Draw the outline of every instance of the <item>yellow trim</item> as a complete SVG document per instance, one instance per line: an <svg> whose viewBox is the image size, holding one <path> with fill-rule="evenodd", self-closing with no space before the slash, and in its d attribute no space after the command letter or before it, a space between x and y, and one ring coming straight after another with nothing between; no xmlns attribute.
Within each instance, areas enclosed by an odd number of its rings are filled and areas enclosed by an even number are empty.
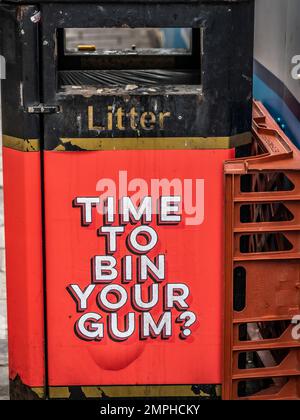
<svg viewBox="0 0 300 420"><path fill-rule="evenodd" d="M49 398L56 399L62 398L67 399L70 397L70 392L68 387L49 387Z"/></svg>
<svg viewBox="0 0 300 420"><path fill-rule="evenodd" d="M219 398L221 398L222 394L222 385L216 385L216 396Z"/></svg>
<svg viewBox="0 0 300 420"><path fill-rule="evenodd" d="M100 397L105 396L114 398L129 397L180 397L196 396L194 392L191 390L192 386L126 386L105 386L101 387L82 387L82 389L87 398Z"/></svg>
<svg viewBox="0 0 300 420"><path fill-rule="evenodd" d="M60 138L61 144L54 149L57 151L66 151L65 145L74 146L83 150L90 151L124 150L179 150L216 149L229 149L252 142L251 141L252 136L250 132L228 137L163 137L155 138L151 137L147 138L143 137L135 138Z"/></svg>
<svg viewBox="0 0 300 420"><path fill-rule="evenodd" d="M35 152L40 150L39 140L37 139L23 139L6 135L3 135L3 147L5 147L24 152Z"/></svg>
<svg viewBox="0 0 300 420"><path fill-rule="evenodd" d="M66 151L66 145L74 146L85 151L131 150L180 150L229 149L246 144L251 142L252 136L250 132L228 137L163 137L155 138L151 137L127 138L60 138L61 144L54 149L56 151ZM38 139L23 139L6 135L3 135L3 147L5 147L24 152L35 152L40 150L40 143Z"/></svg>
<svg viewBox="0 0 300 420"><path fill-rule="evenodd" d="M192 390L192 385L168 385L164 386L158 385L143 385L139 386L84 386L80 387L84 395L88 398L101 398L105 397L116 398L156 397L191 397L208 398L211 396L201 391L199 395L195 394ZM53 399L63 398L68 399L70 395L69 387L49 387L49 397Z"/></svg>
<svg viewBox="0 0 300 420"><path fill-rule="evenodd" d="M44 388L42 387L32 387L31 390L41 399L43 399L45 396Z"/></svg>

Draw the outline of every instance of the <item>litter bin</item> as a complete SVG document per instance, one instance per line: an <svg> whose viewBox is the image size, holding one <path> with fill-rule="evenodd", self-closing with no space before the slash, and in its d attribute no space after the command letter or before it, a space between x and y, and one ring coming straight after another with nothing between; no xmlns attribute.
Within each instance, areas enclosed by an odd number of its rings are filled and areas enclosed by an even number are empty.
<svg viewBox="0 0 300 420"><path fill-rule="evenodd" d="M51 2L41 0L31 5L16 1L0 3L0 21L1 53L7 61L7 78L2 84L4 177L11 397L16 399L148 396L216 396L215 385L221 384L221 363L223 256L223 162L234 155L235 147L250 142L252 90L253 30L253 1L168 1L132 1ZM143 42L123 47L97 47L95 42L69 47L66 34L69 29L83 32L99 27L101 39L109 39L116 28L126 31L147 28L186 28L191 40L186 48L143 47Z"/></svg>

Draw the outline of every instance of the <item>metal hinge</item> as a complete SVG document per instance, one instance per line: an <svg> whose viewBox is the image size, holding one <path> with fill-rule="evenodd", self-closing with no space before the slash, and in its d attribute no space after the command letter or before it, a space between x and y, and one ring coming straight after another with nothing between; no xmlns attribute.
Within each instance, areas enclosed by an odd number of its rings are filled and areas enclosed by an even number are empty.
<svg viewBox="0 0 300 420"><path fill-rule="evenodd" d="M59 106L57 105L52 106L41 104L37 105L35 105L27 107L26 111L29 113L40 114L52 114L61 112L61 110Z"/></svg>

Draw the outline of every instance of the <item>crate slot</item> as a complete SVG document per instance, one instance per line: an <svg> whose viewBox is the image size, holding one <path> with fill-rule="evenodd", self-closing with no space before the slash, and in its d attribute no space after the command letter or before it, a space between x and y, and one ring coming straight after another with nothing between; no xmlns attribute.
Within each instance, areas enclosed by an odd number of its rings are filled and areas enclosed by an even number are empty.
<svg viewBox="0 0 300 420"><path fill-rule="evenodd" d="M242 193L261 192L268 192L289 191L293 191L295 188L295 186L291 180L287 176L287 175L281 172L274 172L270 173L250 174L242 175L241 178L240 190Z"/></svg>

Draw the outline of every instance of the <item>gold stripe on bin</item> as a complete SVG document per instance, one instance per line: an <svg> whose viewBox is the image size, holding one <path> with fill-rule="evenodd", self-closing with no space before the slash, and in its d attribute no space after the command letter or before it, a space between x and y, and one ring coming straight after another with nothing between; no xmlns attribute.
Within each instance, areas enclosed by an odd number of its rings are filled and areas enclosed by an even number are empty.
<svg viewBox="0 0 300 420"><path fill-rule="evenodd" d="M6 135L3 135L3 147L5 147L16 150L24 152L35 152L40 150L40 143L38 139L23 139Z"/></svg>
<svg viewBox="0 0 300 420"><path fill-rule="evenodd" d="M240 134L234 136L224 137L161 137L157 138L151 137L115 138L60 138L60 144L54 149L57 151L64 151L68 150L72 151L72 147L76 148L76 150L95 151L128 150L185 150L220 149L229 149L243 145L251 142L252 136L250 132L246 133Z"/></svg>
<svg viewBox="0 0 300 420"><path fill-rule="evenodd" d="M127 398L150 397L189 397L210 398L209 394L200 389L197 394L192 390L192 385L166 385L162 386L158 385L123 386L102 386L85 386L79 387L81 391L86 398L101 398L105 397L114 398ZM63 387L49 387L49 397L52 399L68 399L71 393L70 388L61 386ZM215 388L217 397L220 393L218 384Z"/></svg>
<svg viewBox="0 0 300 420"><path fill-rule="evenodd" d="M40 398L38 399L43 399L45 396L45 388L41 387L31 387L31 390Z"/></svg>

